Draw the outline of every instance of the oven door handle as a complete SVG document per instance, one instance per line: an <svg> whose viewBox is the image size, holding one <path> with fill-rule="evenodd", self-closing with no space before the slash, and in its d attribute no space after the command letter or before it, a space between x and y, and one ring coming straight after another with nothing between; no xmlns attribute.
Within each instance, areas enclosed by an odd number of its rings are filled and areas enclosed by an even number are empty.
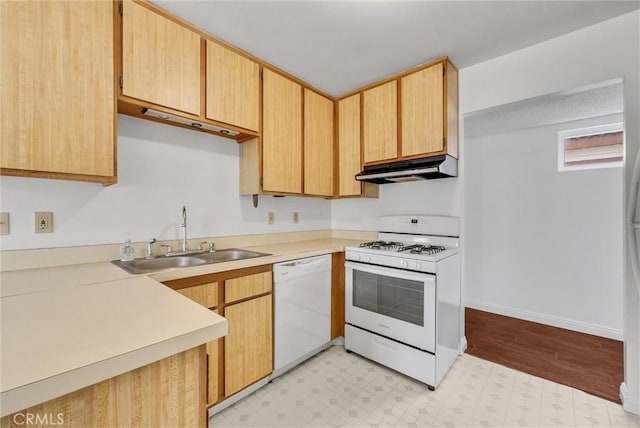
<svg viewBox="0 0 640 428"><path fill-rule="evenodd" d="M421 281L431 280L435 282L435 275L429 273L408 271L403 269L383 266L370 265L351 261L347 261L345 264L345 268L369 273L379 275L391 276L395 278L410 280Z"/></svg>

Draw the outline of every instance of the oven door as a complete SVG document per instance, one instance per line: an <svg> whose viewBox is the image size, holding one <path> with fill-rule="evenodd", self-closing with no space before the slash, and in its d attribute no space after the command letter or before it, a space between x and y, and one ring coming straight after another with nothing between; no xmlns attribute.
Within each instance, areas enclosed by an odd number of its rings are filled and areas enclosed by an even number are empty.
<svg viewBox="0 0 640 428"><path fill-rule="evenodd" d="M350 324L426 351L435 353L436 315L435 276L430 274L415 272L348 261L345 265L346 322Z"/></svg>

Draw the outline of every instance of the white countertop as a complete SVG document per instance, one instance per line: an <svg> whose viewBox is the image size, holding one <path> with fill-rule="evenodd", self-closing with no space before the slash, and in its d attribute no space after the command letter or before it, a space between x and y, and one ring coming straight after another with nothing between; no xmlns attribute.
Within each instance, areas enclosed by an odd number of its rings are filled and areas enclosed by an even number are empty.
<svg viewBox="0 0 640 428"><path fill-rule="evenodd" d="M228 322L221 317L158 282L278 262L341 251L347 246L361 241L331 238L324 239L247 247L243 248L273 255L244 260L168 270L149 275L132 275L107 262L11 271L0 273L1 348L0 389L1 417L118 375L228 334Z"/></svg>

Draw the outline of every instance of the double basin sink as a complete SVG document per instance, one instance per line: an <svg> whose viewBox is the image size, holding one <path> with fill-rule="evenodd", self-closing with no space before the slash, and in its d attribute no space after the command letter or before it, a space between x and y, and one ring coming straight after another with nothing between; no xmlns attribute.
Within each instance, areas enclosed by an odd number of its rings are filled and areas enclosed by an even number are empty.
<svg viewBox="0 0 640 428"><path fill-rule="evenodd" d="M271 255L264 253L233 248L208 252L203 252L184 255L166 256L162 256L150 259L136 259L129 261L114 260L112 263L130 273L135 274L146 274L172 268L195 266L240 260Z"/></svg>

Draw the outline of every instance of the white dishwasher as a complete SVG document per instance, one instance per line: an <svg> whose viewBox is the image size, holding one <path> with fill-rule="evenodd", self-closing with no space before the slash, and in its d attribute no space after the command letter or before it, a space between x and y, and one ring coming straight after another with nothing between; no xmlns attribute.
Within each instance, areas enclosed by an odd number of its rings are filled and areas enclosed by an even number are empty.
<svg viewBox="0 0 640 428"><path fill-rule="evenodd" d="M325 255L294 260L288 262L273 264L274 289L274 371L272 377L278 376L320 351L331 341L331 255Z"/></svg>

